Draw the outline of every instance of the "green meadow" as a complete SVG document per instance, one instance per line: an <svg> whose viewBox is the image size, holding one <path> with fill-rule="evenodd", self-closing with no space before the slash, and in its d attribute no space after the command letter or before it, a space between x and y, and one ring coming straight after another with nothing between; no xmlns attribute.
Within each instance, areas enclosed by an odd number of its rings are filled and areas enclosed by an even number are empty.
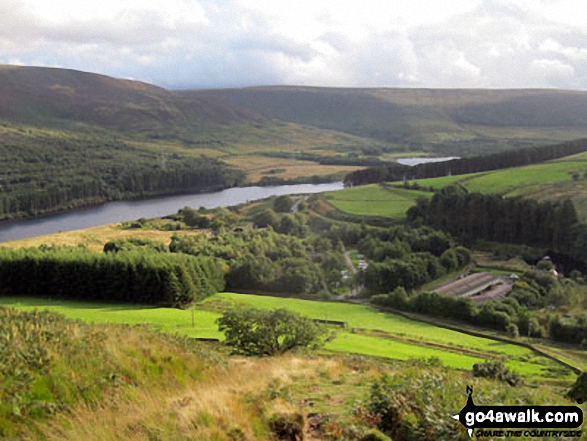
<svg viewBox="0 0 587 441"><path fill-rule="evenodd" d="M430 193L418 191L414 191L374 184L325 193L326 200L340 211L354 215L377 216L393 218L400 218L405 217L407 210L415 204L416 200L420 197L430 197Z"/></svg>
<svg viewBox="0 0 587 441"><path fill-rule="evenodd" d="M122 323L147 325L163 332L174 333L195 337L222 338L215 322L223 310L237 306L247 306L272 309L285 308L312 318L342 321L347 323L347 328L331 328L337 337L326 343L324 350L405 360L411 358L421 358L438 357L446 366L468 370L476 362L489 358L506 360L508 364L527 377L552 377L551 369L556 365L541 357L537 357L530 351L524 348L441 328L428 324L381 312L369 306L330 302L324 302L244 294L221 293L208 298L193 310L182 310L134 305L104 304L32 298L0 298L0 305L26 310L38 308L60 313L69 318L98 323Z"/></svg>
<svg viewBox="0 0 587 441"><path fill-rule="evenodd" d="M515 168L445 177L425 179L417 181L421 186L426 187L441 188L459 182L471 191L486 193L497 193L510 196L523 195L539 186L563 183L573 180L573 174L578 174L579 179L583 179L587 170L587 155L583 153L552 161Z"/></svg>
<svg viewBox="0 0 587 441"><path fill-rule="evenodd" d="M439 189L457 183L461 184L470 191L475 192L499 194L509 197L521 196L543 201L556 201L568 198L574 203L580 220L584 222L587 221L587 153L582 153L552 161L515 168L435 178L423 179L416 181L421 187ZM397 187L402 186L403 182L393 182Z"/></svg>
<svg viewBox="0 0 587 441"><path fill-rule="evenodd" d="M0 306L9 306L24 310L42 309L61 314L67 318L96 323L145 324L163 332L178 333L192 337L202 337L219 338L223 335L218 331L215 320L221 315L213 312L197 310L193 311L194 323L192 327L192 310L185 310L138 305L99 303L24 297L0 297Z"/></svg>

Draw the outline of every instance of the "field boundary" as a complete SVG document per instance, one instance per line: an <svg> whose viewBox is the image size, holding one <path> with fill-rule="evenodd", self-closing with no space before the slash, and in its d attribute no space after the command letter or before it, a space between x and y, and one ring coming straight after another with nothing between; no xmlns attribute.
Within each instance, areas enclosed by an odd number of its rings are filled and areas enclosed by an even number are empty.
<svg viewBox="0 0 587 441"><path fill-rule="evenodd" d="M570 370L577 375L581 374L582 371L578 368L558 358L539 349L528 343L520 342L502 337L490 335L475 331L465 329L428 319L395 309L376 305L370 305L382 312L389 312L403 317L407 319L421 322L433 325L442 328L462 333L475 337L484 338L525 348L540 356L544 357ZM343 302L359 304L364 304L359 302L353 301L343 300Z"/></svg>
<svg viewBox="0 0 587 441"><path fill-rule="evenodd" d="M442 344L424 340L419 340L411 338L407 338L384 331L375 329L373 330L362 328L352 328L351 332L363 335L387 339L404 343L413 344L418 346L429 347L459 354L485 358L500 359L504 359L505 356L498 354L492 354L485 352L452 346Z"/></svg>

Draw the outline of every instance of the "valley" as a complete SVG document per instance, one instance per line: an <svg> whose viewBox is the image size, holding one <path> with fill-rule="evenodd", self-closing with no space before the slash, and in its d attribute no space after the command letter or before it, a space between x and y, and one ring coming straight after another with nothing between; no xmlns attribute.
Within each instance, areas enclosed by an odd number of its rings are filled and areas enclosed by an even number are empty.
<svg viewBox="0 0 587 441"><path fill-rule="evenodd" d="M587 200L584 183L587 175L587 93L546 89L490 89L328 88L273 86L233 89L169 90L141 82L64 69L0 67L0 218L38 229L54 215L92 218L92 222L0 242L0 436L9 439L152 439L251 440L284 439L380 441L470 439L465 429L450 417L465 406L467 386L474 385L477 403L504 405L578 405L584 410L587 331ZM443 293L442 287L476 274L508 289L494 300L466 290ZM436 158L455 155L462 159L408 167L397 158ZM112 216L127 215L124 219L99 216L102 208Z"/></svg>

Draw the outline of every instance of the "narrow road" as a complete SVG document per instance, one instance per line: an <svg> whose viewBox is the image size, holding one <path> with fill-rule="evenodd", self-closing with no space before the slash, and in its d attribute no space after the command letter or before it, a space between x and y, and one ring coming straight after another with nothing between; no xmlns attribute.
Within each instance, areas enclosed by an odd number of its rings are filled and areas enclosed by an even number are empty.
<svg viewBox="0 0 587 441"><path fill-rule="evenodd" d="M298 207L301 202L307 200L308 196L304 196L297 199L291 209L291 212L292 214L297 212L298 211Z"/></svg>
<svg viewBox="0 0 587 441"><path fill-rule="evenodd" d="M337 300L346 300L355 297L360 294L364 287L362 285L357 287L353 288L349 291L335 298ZM358 272L357 268L354 265L350 257L350 252L343 248L343 252L345 263L353 275L356 275Z"/></svg>
<svg viewBox="0 0 587 441"><path fill-rule="evenodd" d="M350 252L345 250L344 253L344 258L347 266L351 271L353 274L357 274L358 271L354 265L350 257Z"/></svg>

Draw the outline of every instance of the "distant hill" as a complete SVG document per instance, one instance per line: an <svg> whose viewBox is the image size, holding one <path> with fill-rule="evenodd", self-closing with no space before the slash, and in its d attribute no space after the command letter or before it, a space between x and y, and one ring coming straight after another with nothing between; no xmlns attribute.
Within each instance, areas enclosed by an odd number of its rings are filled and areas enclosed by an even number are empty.
<svg viewBox="0 0 587 441"><path fill-rule="evenodd" d="M516 90L436 89L413 89L381 88L375 89L288 87L278 87L185 91L179 92L182 96L205 98L218 98L269 118L344 132L358 136L406 145L419 144L470 147L479 146L498 149L506 148L503 142L516 146L572 139L587 135L587 93L576 91L524 89Z"/></svg>
<svg viewBox="0 0 587 441"><path fill-rule="evenodd" d="M364 143L382 143L391 149L426 150L442 154L451 152L466 155L587 137L587 92L531 89L509 90L372 88L367 89L279 86L230 89L172 91L138 81L117 79L102 75L66 69L34 67L0 66L0 119L38 126L58 126L76 131L81 123L86 126L169 139L174 137L183 141L199 139L204 132L221 142L233 142L243 136L243 130L254 139L266 139L288 133L280 124L291 124L290 128L305 131L327 130L353 137L344 139L343 144L363 139Z"/></svg>
<svg viewBox="0 0 587 441"><path fill-rule="evenodd" d="M213 97L182 96L159 87L137 81L117 79L102 75L65 69L30 67L0 66L0 118L29 124L82 123L123 131L169 132L187 125L233 124L260 118L231 105L221 103Z"/></svg>

